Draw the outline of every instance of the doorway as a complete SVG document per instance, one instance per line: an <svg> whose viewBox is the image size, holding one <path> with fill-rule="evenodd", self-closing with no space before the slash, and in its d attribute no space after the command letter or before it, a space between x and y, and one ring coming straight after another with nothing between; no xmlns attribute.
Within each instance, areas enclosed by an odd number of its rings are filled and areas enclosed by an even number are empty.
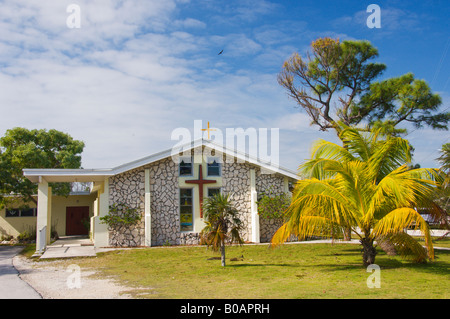
<svg viewBox="0 0 450 319"><path fill-rule="evenodd" d="M66 207L66 236L75 235L89 235L89 227L84 226L89 224L89 206L81 206L77 207Z"/></svg>

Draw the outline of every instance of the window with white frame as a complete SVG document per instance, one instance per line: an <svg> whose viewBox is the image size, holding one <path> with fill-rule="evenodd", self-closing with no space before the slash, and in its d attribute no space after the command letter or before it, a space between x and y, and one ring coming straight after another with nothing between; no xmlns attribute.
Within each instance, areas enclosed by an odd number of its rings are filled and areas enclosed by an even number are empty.
<svg viewBox="0 0 450 319"><path fill-rule="evenodd" d="M192 159L189 157L182 157L180 158L179 167L179 176L192 176L193 174L193 170Z"/></svg>
<svg viewBox="0 0 450 319"><path fill-rule="evenodd" d="M215 158L210 158L208 159L207 168L207 176L221 176L221 165L219 159L220 158L213 157Z"/></svg>
<svg viewBox="0 0 450 319"><path fill-rule="evenodd" d="M181 188L180 191L180 231L193 231L193 188Z"/></svg>

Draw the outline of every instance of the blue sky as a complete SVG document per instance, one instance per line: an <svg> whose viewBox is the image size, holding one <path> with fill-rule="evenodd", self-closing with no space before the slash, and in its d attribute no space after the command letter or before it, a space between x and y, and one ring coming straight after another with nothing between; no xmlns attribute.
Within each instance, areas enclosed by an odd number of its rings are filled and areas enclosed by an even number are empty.
<svg viewBox="0 0 450 319"><path fill-rule="evenodd" d="M450 30L448 23L450 4L446 1L217 1L156 0L138 1L100 0L92 1L55 0L6 0L0 2L0 106L2 110L0 120L0 134L16 126L61 130L86 143L83 159L83 168L113 167L171 147L177 142L170 139L175 128L187 128L193 133L194 120L199 120L223 131L227 128L280 128L280 164L293 170L308 156L312 141L319 138L335 140L334 133L321 132L309 125L308 117L295 106L275 79L284 61L294 52L305 53L314 39L324 36L368 40L379 50L378 62L385 63L388 68L382 78L397 76L410 72L427 81L434 92L439 93L443 100L442 111L450 107ZM414 160L423 167L437 167L435 159L442 144L450 141L449 131L411 130L407 137L416 149ZM366 26L367 6L373 2L381 7L381 29L371 29ZM81 28L69 29L66 23L69 14L66 10L71 3L80 6Z"/></svg>

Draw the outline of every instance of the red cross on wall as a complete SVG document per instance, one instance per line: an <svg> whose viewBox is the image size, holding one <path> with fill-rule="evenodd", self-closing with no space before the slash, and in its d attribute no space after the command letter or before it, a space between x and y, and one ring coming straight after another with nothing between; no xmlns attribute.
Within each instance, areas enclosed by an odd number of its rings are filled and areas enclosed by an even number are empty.
<svg viewBox="0 0 450 319"><path fill-rule="evenodd" d="M203 218L203 210L202 206L203 202L203 185L206 184L211 184L216 183L216 180L207 180L203 179L202 172L202 165L199 165L199 178L196 180L186 180L185 182L188 184L196 184L199 186L199 190L200 210L200 218Z"/></svg>

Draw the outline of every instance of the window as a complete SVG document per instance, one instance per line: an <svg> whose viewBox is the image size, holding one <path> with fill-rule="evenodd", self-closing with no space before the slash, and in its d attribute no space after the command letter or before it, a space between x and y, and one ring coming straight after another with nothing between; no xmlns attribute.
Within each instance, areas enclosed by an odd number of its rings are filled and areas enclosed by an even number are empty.
<svg viewBox="0 0 450 319"><path fill-rule="evenodd" d="M182 159L179 165L179 176L192 176L192 161L189 159Z"/></svg>
<svg viewBox="0 0 450 319"><path fill-rule="evenodd" d="M24 208L22 209L6 209L5 217L32 217L36 216L37 209L35 208Z"/></svg>
<svg viewBox="0 0 450 319"><path fill-rule="evenodd" d="M21 212L21 217L31 217L36 216L35 211L36 213L36 209L34 208L30 208L26 209L22 209Z"/></svg>
<svg viewBox="0 0 450 319"><path fill-rule="evenodd" d="M6 212L5 217L20 217L20 210L18 209L7 209Z"/></svg>
<svg viewBox="0 0 450 319"><path fill-rule="evenodd" d="M210 176L220 176L220 165L215 158L212 162L207 164L207 175Z"/></svg>
<svg viewBox="0 0 450 319"><path fill-rule="evenodd" d="M212 197L216 195L216 194L220 194L221 192L221 188L208 188L208 197Z"/></svg>
<svg viewBox="0 0 450 319"><path fill-rule="evenodd" d="M187 189L180 189L180 230L183 231L193 231L193 190L189 188L190 189L186 188Z"/></svg>

